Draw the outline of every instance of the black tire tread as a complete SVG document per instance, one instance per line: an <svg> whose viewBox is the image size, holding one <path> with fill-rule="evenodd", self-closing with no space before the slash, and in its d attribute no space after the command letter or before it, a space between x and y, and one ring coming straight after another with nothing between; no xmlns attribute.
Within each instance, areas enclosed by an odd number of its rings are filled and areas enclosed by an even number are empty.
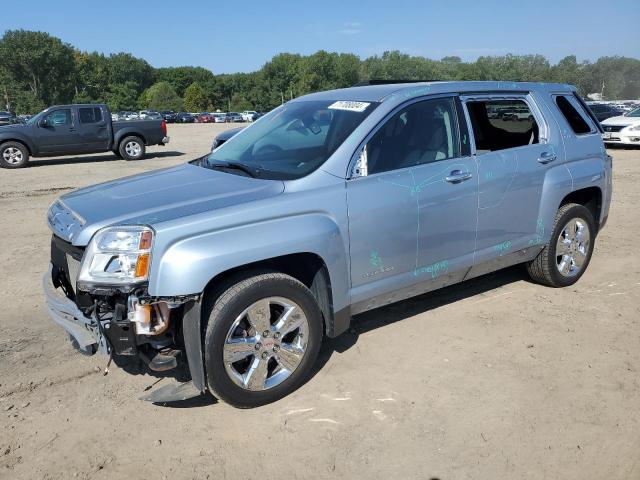
<svg viewBox="0 0 640 480"><path fill-rule="evenodd" d="M205 350L205 367L210 364L209 358L210 350L205 346L209 345L214 334L214 326L216 321L221 315L221 313L230 302L244 291L252 287L256 284L272 280L277 280L289 282L294 287L303 289L307 291L313 296L310 290L300 281L288 275L278 272L266 271L259 272L245 273L243 276L235 277L236 282L234 284L232 279L226 284L232 284L225 289L222 287L223 292L219 295L211 294L206 297L204 303L203 320L206 331L204 339ZM238 408L252 408L252 406L236 403L231 401L215 389L208 380L208 376L206 374L208 388L213 395ZM245 277L251 275L248 279Z"/></svg>
<svg viewBox="0 0 640 480"><path fill-rule="evenodd" d="M555 282L551 273L551 269L555 268L554 259L549 254L549 244L547 244L534 260L526 264L527 271L532 280L543 285L554 287L562 286ZM557 227L560 220L567 212L574 208L582 205L574 203L568 203L561 206L556 213L550 242L554 241Z"/></svg>
<svg viewBox="0 0 640 480"><path fill-rule="evenodd" d="M145 144L142 138L136 135L130 135L123 138L120 142L118 147L118 151L121 158L127 160L127 161L140 160L144 158L146 154ZM133 140L137 141L140 145L142 149L142 152L139 158L132 158L128 156L125 149L126 143Z"/></svg>
<svg viewBox="0 0 640 480"><path fill-rule="evenodd" d="M6 163L2 157L0 157L0 168L13 169L22 168L26 167L29 161L29 151L23 143L15 141L8 141L0 143L0 151L6 147L10 147L12 146L18 148L22 151L23 157L23 162L18 165L14 165Z"/></svg>

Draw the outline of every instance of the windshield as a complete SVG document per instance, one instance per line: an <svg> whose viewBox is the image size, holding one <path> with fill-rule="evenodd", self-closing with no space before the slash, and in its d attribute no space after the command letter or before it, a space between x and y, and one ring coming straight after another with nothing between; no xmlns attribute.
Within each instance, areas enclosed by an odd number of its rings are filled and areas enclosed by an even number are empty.
<svg viewBox="0 0 640 480"><path fill-rule="evenodd" d="M626 116L631 117L640 117L640 107L639 107L627 113Z"/></svg>
<svg viewBox="0 0 640 480"><path fill-rule="evenodd" d="M255 170L258 177L285 180L299 178L309 174L326 161L364 119L377 107L377 103L334 101L297 101L279 107L261 118L249 127L223 144L204 158L203 166L215 167L215 163L241 164Z"/></svg>

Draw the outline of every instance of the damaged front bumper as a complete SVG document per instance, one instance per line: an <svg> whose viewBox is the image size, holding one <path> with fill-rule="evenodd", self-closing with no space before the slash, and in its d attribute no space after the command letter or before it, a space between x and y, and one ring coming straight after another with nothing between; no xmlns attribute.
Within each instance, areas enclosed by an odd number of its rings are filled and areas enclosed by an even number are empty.
<svg viewBox="0 0 640 480"><path fill-rule="evenodd" d="M63 294L60 290L55 288L52 281L52 273L53 267L50 263L48 271L43 277L42 281L45 298L45 303L48 313L52 320L65 329L69 335L73 338L84 352L98 351L106 354L110 353L106 339L101 335L99 327L94 320L85 316L83 312L79 310L74 302Z"/></svg>
<svg viewBox="0 0 640 480"><path fill-rule="evenodd" d="M42 282L47 312L53 321L62 327L70 336L74 344L82 353L91 354L98 352L109 355L119 355L130 356L136 354L149 365L152 370L165 370L160 368L155 368L149 360L149 354L161 346L151 342L154 336L138 335L134 333L138 325L134 320L129 323L126 312L120 322L115 314L106 317L99 317L96 313L84 312L78 308L77 304L60 289L55 286L53 280L54 265L50 263L48 271L43 277ZM180 325L180 335L173 332L178 339L172 342L171 347L182 351L187 361L192 381L184 383L174 382L142 398L153 402L166 402L182 400L200 395L206 391L204 372L200 320L200 306L199 297L194 297L187 299L171 299L180 303L181 318L172 318L172 322ZM165 303L155 298L155 303ZM114 337L116 331L121 333Z"/></svg>

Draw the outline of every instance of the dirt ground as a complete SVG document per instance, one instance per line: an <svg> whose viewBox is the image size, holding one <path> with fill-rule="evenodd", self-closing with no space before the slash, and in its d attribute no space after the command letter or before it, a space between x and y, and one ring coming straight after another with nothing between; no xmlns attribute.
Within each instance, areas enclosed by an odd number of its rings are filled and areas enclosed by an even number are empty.
<svg viewBox="0 0 640 480"><path fill-rule="evenodd" d="M130 375L115 367L104 377L105 357L82 357L71 348L62 330L49 320L44 310L40 279L48 264L50 234L45 221L46 208L60 193L101 181L182 163L208 151L213 136L228 125L169 125L172 142L166 147L150 147L150 159L129 163L107 154L33 161L30 169L0 171L0 210L2 214L0 264L0 479L134 478L175 479L323 478L554 479L640 479L640 266L637 237L640 233L640 150L613 150L615 191L608 225L598 237L591 266L578 284L566 289L551 289L530 283L518 267L358 316L353 331L325 344L315 376L297 392L274 404L251 410L236 410L210 397L180 406L159 406L137 400L145 391L168 382L146 375Z"/></svg>

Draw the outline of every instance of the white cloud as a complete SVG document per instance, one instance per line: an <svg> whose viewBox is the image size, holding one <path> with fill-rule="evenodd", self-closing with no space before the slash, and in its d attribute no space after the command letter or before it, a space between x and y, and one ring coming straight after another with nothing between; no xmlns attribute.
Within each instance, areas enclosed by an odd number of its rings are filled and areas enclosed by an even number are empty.
<svg viewBox="0 0 640 480"><path fill-rule="evenodd" d="M342 29L337 32L343 35L356 35L361 33L362 31L362 26L363 26L361 22L345 22Z"/></svg>

